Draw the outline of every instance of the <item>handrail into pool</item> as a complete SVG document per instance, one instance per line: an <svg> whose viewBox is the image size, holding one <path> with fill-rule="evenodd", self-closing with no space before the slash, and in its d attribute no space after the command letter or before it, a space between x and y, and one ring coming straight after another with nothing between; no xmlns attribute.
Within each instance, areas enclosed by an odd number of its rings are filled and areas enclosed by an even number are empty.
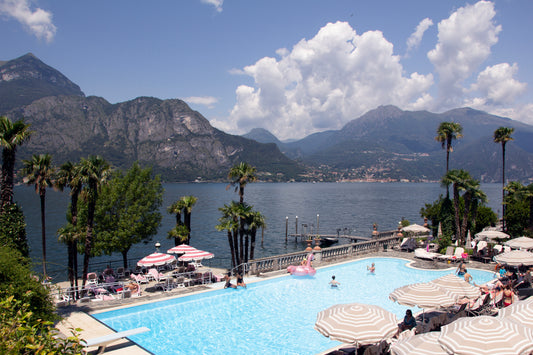
<svg viewBox="0 0 533 355"><path fill-rule="evenodd" d="M315 262L324 262L337 260L340 258L364 254L378 250L385 250L400 244L400 238L395 233L383 232L375 239L354 243L324 248L317 250L313 250L315 257ZM291 265L298 265L309 253L309 251L303 251L251 260L248 263L248 269L251 274L257 275L262 273L282 270ZM384 233L385 237L381 237Z"/></svg>

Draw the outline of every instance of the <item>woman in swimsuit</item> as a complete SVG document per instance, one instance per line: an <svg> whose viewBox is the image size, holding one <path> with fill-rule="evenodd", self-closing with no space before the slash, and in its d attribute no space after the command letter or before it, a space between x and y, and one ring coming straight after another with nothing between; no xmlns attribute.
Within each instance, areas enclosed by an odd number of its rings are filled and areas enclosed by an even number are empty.
<svg viewBox="0 0 533 355"><path fill-rule="evenodd" d="M237 286L240 286L245 288L247 287L243 280L243 277L238 273L237 272L236 278Z"/></svg>
<svg viewBox="0 0 533 355"><path fill-rule="evenodd" d="M235 285L231 284L231 279L228 273L227 276L226 274L224 278L225 280L225 284L224 288L232 288L236 289L238 287Z"/></svg>
<svg viewBox="0 0 533 355"><path fill-rule="evenodd" d="M508 285L504 287L503 294L503 306L506 307L512 304L515 295L513 291L509 285Z"/></svg>

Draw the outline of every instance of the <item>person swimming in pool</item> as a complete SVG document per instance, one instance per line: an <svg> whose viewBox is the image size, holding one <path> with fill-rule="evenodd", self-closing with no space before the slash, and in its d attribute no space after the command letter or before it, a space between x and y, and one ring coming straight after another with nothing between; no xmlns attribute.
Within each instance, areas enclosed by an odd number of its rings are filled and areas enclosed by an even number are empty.
<svg viewBox="0 0 533 355"><path fill-rule="evenodd" d="M371 274L374 274L375 272L375 265L373 262L369 267L367 264L367 270L370 271Z"/></svg>
<svg viewBox="0 0 533 355"><path fill-rule="evenodd" d="M332 287L337 287L341 284L339 282L335 280L335 274L334 276L333 274L332 279L329 283L331 286Z"/></svg>

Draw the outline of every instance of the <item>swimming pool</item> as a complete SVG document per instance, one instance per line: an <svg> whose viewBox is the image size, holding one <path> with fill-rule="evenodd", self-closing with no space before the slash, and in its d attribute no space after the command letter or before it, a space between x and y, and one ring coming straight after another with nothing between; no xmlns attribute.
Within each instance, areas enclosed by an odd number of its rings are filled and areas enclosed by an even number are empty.
<svg viewBox="0 0 533 355"><path fill-rule="evenodd" d="M444 270L420 270L407 267L408 260L393 258L370 258L319 269L313 278L289 276L249 284L247 289L224 289L91 315L117 331L121 331L142 326L150 328L150 332L133 336L132 340L154 354L204 354L208 353L225 354L315 354L341 344L330 340L314 329L317 312L335 304L356 302L379 305L393 312L401 319L408 307L401 306L388 299L388 295L396 288L411 283L428 281L453 272L456 268ZM493 272L469 269L470 273L478 285L493 279ZM365 267L373 261L376 265L376 275L369 274ZM341 285L337 288L331 288L328 284L334 274Z"/></svg>

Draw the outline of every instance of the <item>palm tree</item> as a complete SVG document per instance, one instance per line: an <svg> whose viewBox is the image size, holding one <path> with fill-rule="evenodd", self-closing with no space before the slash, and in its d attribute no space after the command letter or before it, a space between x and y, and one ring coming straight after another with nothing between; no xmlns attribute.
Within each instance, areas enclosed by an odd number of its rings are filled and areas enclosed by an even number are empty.
<svg viewBox="0 0 533 355"><path fill-rule="evenodd" d="M227 186L235 186L235 190L236 192L238 189L241 205L244 201L244 188L247 183L256 181L257 179L255 174L256 168L252 166L245 162L241 162L241 163L233 166L230 170L228 177L232 182Z"/></svg>
<svg viewBox="0 0 533 355"><path fill-rule="evenodd" d="M453 122L441 122L437 130L437 135L434 139L442 144L442 149L446 149L446 174L449 170L449 154L453 151L452 142L457 139L462 137L462 127L459 123Z"/></svg>
<svg viewBox="0 0 533 355"><path fill-rule="evenodd" d="M66 217L70 220L70 227L66 227L58 231L60 240L67 244L68 258L68 273L71 286L78 287L77 280L78 271L77 268L78 264L77 259L77 251L78 235L77 231L78 200L83 186L81 177L79 164L74 164L68 160L59 168L56 181L57 187L62 190L68 186L70 189L71 202L70 203L70 217ZM72 237L76 234L76 238Z"/></svg>
<svg viewBox="0 0 533 355"><path fill-rule="evenodd" d="M182 243L186 243L189 232L186 226L182 224L178 225L177 225L168 232L168 237L169 239L173 238L175 242L175 246L177 246Z"/></svg>
<svg viewBox="0 0 533 355"><path fill-rule="evenodd" d="M502 149L502 209L502 220L503 228L505 231L505 215L506 207L504 203L505 197L505 161L506 143L513 139L510 135L514 132L514 128L504 127L500 127L494 131L494 143L501 143Z"/></svg>
<svg viewBox="0 0 533 355"><path fill-rule="evenodd" d="M191 221L191 214L193 206L195 205L198 199L194 196L184 196L180 198L180 200L182 202L182 206L184 214L184 224L188 231L187 238L187 244L190 244Z"/></svg>
<svg viewBox="0 0 533 355"><path fill-rule="evenodd" d="M39 195L40 199L41 215L42 241L43 273L45 280L47 276L46 267L46 244L45 211L45 205L46 189L54 186L55 173L55 169L52 165L52 157L48 154L41 154L39 155L33 155L32 159L23 161L24 166L20 173L24 176L23 179L24 183L31 185L35 185L35 192Z"/></svg>
<svg viewBox="0 0 533 355"><path fill-rule="evenodd" d="M232 260L232 268L233 268L240 264L238 249L238 239L239 221L239 217L236 212L237 208L240 204L237 204L234 200L229 205L225 205L218 210L223 214L218 220L220 224L215 227L218 231L226 230L227 234L228 242L230 249Z"/></svg>
<svg viewBox="0 0 533 355"><path fill-rule="evenodd" d="M0 176L1 179L0 184L0 214L3 210L4 205L13 203L14 170L17 147L21 145L28 140L33 132L29 130L30 124L25 124L22 119L13 123L6 116L0 116L0 147L2 147L2 168Z"/></svg>
<svg viewBox="0 0 533 355"><path fill-rule="evenodd" d="M176 215L176 224L175 228L169 232L169 238L174 238L175 246L178 246L184 239L182 238L183 232L183 228L180 227L184 225L183 224L181 219L181 215L183 208L183 201L180 199L172 204L172 205L167 207L167 213ZM186 237L189 233L187 230Z"/></svg>
<svg viewBox="0 0 533 355"><path fill-rule="evenodd" d="M486 201L486 196L480 189L480 184L478 180L473 179L467 171L460 169L462 170L450 170L443 178L441 182L446 186L453 184L453 197L456 237L459 241L459 243L464 244L466 240L468 219L473 201ZM460 191L464 191L463 197L464 201L464 207L462 217L460 213Z"/></svg>
<svg viewBox="0 0 533 355"><path fill-rule="evenodd" d="M80 163L80 168L79 173L83 182L86 186L87 198L88 202L87 207L87 219L86 234L84 256L82 276L82 287L84 287L87 280L88 266L93 244L93 236L94 216L96 207L96 203L100 186L105 183L111 172L110 164L100 156L91 156L87 159L83 158Z"/></svg>
<svg viewBox="0 0 533 355"><path fill-rule="evenodd" d="M249 226L250 230L251 241L250 248L250 260L254 259L255 244L257 229L266 227L266 221L264 216L258 211L253 211L249 214L247 222ZM245 260L246 263L249 260Z"/></svg>

